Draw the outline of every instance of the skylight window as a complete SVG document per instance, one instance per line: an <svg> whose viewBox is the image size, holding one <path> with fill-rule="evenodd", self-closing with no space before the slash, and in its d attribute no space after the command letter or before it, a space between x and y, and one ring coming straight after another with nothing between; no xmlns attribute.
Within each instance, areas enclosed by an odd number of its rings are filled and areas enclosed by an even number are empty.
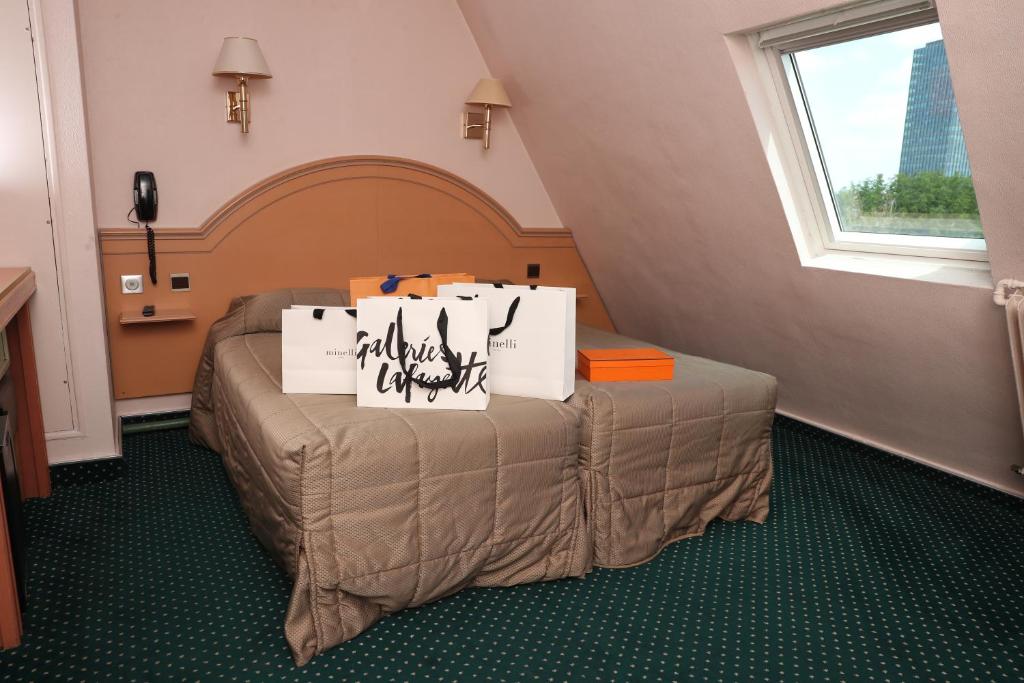
<svg viewBox="0 0 1024 683"><path fill-rule="evenodd" d="M874 0L828 15L819 15L762 31L757 37L772 66L782 101L789 107L787 114L805 182L798 185L809 190L823 249L833 249L978 260L987 259L973 180L940 25L930 3L901 0Z"/></svg>

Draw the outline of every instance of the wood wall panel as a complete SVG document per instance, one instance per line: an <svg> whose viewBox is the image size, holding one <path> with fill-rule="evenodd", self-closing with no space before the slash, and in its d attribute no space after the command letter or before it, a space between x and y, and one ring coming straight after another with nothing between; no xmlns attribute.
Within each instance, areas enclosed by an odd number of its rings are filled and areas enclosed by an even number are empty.
<svg viewBox="0 0 1024 683"><path fill-rule="evenodd" d="M240 194L197 228L157 228L158 286L146 281L142 295L122 295L119 275L147 273L145 232L135 228L114 228L101 231L108 328L115 395L119 399L189 392L208 326L222 315L233 297L284 287L347 287L350 277L391 272L472 272L479 277L524 283L527 263L541 263L541 278L529 283L576 287L580 296L577 318L587 324L612 330L612 322L567 229L524 230L498 203L468 182L437 168L404 159L381 157L342 157L310 163L271 177ZM120 325L121 312L134 312L150 302L160 309L189 308L196 313L196 320L129 326ZM191 292L170 292L169 273L190 272Z"/></svg>

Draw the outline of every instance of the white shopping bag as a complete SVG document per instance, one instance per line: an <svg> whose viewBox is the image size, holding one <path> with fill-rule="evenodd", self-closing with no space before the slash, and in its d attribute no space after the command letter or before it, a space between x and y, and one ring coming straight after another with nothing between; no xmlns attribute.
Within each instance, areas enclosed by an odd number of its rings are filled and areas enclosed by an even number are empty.
<svg viewBox="0 0 1024 683"><path fill-rule="evenodd" d="M490 396L488 384L488 321L487 306L485 301L435 298L368 297L357 301L357 406L373 407L456 409L482 410L487 408Z"/></svg>
<svg viewBox="0 0 1024 683"><path fill-rule="evenodd" d="M282 311L282 393L351 394L356 394L356 321L354 308L303 306L296 305Z"/></svg>
<svg viewBox="0 0 1024 683"><path fill-rule="evenodd" d="M574 392L575 379L576 289L536 286L522 286L478 283L442 285L438 287L438 296L472 296L488 301L490 326L492 330L489 346L489 382L492 393L516 396L563 400Z"/></svg>

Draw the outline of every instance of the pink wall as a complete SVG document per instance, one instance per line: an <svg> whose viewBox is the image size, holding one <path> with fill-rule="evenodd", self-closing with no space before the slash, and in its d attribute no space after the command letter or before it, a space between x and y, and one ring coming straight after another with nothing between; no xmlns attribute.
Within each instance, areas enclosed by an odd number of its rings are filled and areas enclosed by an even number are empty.
<svg viewBox="0 0 1024 683"><path fill-rule="evenodd" d="M508 115L496 114L492 147L485 155L479 141L462 141L458 135L458 117L464 100L478 79L488 74L484 62L454 0L351 0L337 3L324 0L133 0L93 0L78 3L87 118L98 226L123 226L131 200L132 173L140 168L156 171L161 197L159 224L168 227L194 227L245 187L287 167L324 157L352 154L400 155L437 165L467 178L500 201L526 227L560 227L560 222ZM275 78L251 84L254 115L251 133L246 137L223 121L224 93L234 81L210 76L223 36L247 35L258 39Z"/></svg>
<svg viewBox="0 0 1024 683"><path fill-rule="evenodd" d="M582 253L620 330L678 349L770 372L780 379L780 408L795 416L1024 495L1024 484L1008 467L1024 457L1002 309L993 306L988 288L944 285L802 267L724 35L838 4L830 0L738 2L659 0L638 5L611 0L459 1L494 76L505 79L516 106L514 119L560 216L574 231ZM1015 0L942 1L939 5L995 278L1024 273L1024 241L1017 218L1024 214L1019 113L1024 110L1024 55L1019 48L1024 25L1024 6Z"/></svg>

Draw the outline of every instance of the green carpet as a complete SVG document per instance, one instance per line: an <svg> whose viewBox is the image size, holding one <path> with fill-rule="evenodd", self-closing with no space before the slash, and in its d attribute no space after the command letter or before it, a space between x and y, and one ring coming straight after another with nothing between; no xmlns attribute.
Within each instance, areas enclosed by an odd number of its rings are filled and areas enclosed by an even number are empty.
<svg viewBox="0 0 1024 683"><path fill-rule="evenodd" d="M294 668L281 633L290 585L251 535L217 456L189 444L184 429L127 436L124 460L54 468L54 496L28 504L31 574L24 646L0 654L0 680L408 680L413 678L510 680L823 680L960 679L984 681L1024 677L1024 502L779 417L775 430L776 480L767 524L714 522L705 536L676 543L647 565L629 570L597 570L587 578L501 589L473 589L425 607L393 615L353 641L320 656L304 669Z"/></svg>

